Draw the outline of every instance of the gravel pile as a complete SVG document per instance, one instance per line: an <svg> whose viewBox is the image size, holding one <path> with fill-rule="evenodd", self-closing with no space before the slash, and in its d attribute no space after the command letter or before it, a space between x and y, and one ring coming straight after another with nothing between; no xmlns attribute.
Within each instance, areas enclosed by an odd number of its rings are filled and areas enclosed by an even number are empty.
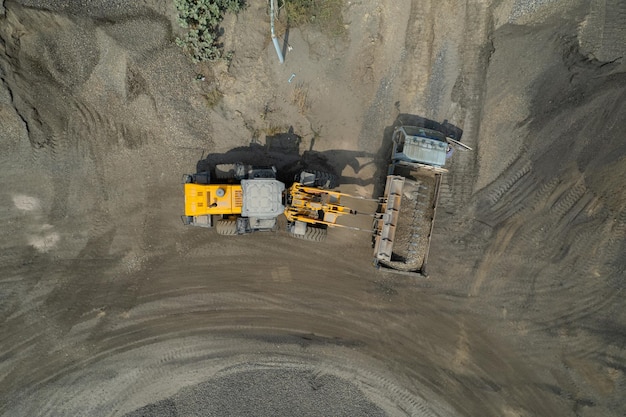
<svg viewBox="0 0 626 417"><path fill-rule="evenodd" d="M362 392L354 385L347 381L332 375L317 375L310 371L298 370L255 369L232 374L182 390L173 397L146 406L129 413L125 417L142 417L146 416L163 417L183 416L187 417L204 416L238 417L245 416L266 417L293 416L309 417L320 416L386 416L383 411L365 398Z"/></svg>

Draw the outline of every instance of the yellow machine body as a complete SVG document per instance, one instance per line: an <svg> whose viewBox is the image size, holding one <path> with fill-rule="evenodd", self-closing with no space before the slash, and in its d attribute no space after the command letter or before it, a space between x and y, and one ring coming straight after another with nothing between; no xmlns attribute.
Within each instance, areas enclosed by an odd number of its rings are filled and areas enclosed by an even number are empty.
<svg viewBox="0 0 626 417"><path fill-rule="evenodd" d="M185 216L221 215L238 214L242 213L243 199L242 186L238 184L204 184L184 183L185 203Z"/></svg>
<svg viewBox="0 0 626 417"><path fill-rule="evenodd" d="M289 222L294 222L298 221L310 224L324 224L330 226L342 226L335 223L339 217L346 214L356 214L356 211L341 205L341 196L351 197L343 193L304 186L299 183L294 183L288 190L288 195L287 202L284 213Z"/></svg>

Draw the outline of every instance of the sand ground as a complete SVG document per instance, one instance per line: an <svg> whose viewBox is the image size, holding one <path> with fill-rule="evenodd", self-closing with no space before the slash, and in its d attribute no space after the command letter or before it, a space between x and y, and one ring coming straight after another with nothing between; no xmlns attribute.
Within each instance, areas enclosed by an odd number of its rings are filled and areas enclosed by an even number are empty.
<svg viewBox="0 0 626 417"><path fill-rule="evenodd" d="M270 40L266 2L251 2L243 13L225 18L223 43L232 60L193 66L172 42L178 30L171 1L4 1L0 6L0 370L0 414L4 416L380 415L399 416L623 416L626 412L626 316L623 291L626 272L626 8L621 0L454 1L450 0L345 1L345 35L322 33L313 26L289 29L285 62L280 64ZM368 233L333 229L324 245L290 239L283 231L225 239L210 231L182 226L182 175L208 159L264 158L280 165L293 162L294 154L266 146L272 137L293 131L298 154L312 149L342 174L343 189L364 197L377 197L386 148L385 133L397 118L409 115L449 121L464 130L463 139L475 151L455 153L444 181L430 255L428 279L389 274L372 268Z"/></svg>

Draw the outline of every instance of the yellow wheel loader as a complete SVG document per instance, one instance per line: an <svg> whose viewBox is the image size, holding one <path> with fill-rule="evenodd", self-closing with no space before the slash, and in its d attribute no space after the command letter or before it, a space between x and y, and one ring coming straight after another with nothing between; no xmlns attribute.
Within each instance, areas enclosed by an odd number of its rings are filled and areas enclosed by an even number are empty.
<svg viewBox="0 0 626 417"><path fill-rule="evenodd" d="M263 168L256 168L241 164L231 164L227 165L217 165L214 170L213 175L208 171L183 176L185 200L185 213L182 218L184 224L205 227L214 227L219 235L233 235L244 234L256 231L276 230L276 219L283 211L282 196L285 188L284 184L276 179L276 171L275 167Z"/></svg>

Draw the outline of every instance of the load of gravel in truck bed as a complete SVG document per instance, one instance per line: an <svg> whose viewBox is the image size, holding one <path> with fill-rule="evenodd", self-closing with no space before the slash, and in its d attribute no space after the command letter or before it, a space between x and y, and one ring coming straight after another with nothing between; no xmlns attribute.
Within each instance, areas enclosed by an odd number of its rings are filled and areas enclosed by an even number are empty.
<svg viewBox="0 0 626 417"><path fill-rule="evenodd" d="M391 268L403 271L421 271L424 264L429 244L429 236L434 215L434 206L436 194L436 180L434 175L429 173L421 173L405 181L401 202L398 225L395 236L392 257L391 261L381 261L381 263Z"/></svg>

